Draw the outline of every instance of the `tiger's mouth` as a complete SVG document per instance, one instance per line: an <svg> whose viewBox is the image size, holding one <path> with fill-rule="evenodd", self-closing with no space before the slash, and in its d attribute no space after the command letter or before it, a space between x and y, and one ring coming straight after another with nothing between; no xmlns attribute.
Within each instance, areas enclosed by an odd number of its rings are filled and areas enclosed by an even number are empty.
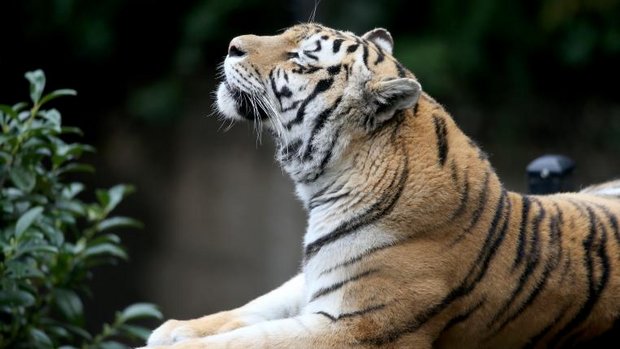
<svg viewBox="0 0 620 349"><path fill-rule="evenodd" d="M258 102L252 102L257 98L246 92L231 85L227 82L222 82L226 90L235 104L235 109L238 115L244 119L252 121L257 119L266 120L268 119L268 115L263 109Z"/></svg>

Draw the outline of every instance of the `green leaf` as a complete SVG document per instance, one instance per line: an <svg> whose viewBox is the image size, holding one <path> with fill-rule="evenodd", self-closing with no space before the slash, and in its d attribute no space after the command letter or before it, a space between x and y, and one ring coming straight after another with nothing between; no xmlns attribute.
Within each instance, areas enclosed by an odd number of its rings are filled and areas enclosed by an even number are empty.
<svg viewBox="0 0 620 349"><path fill-rule="evenodd" d="M123 248L117 245L109 243L99 244L94 246L88 247L84 250L84 256L88 258L97 256L106 255L114 256L123 259L127 259L128 257L126 253Z"/></svg>
<svg viewBox="0 0 620 349"><path fill-rule="evenodd" d="M15 230L15 235L19 237L24 231L30 227L37 218L42 214L43 208L39 206L32 208L22 215L17 222Z"/></svg>
<svg viewBox="0 0 620 349"><path fill-rule="evenodd" d="M146 341L151 333L153 331L143 327L125 324L124 324L119 327L120 331L129 335L130 337L140 339L144 341Z"/></svg>
<svg viewBox="0 0 620 349"><path fill-rule="evenodd" d="M51 339L42 331L38 329L32 328L30 328L29 332L30 338L36 348L52 348L53 346Z"/></svg>
<svg viewBox="0 0 620 349"><path fill-rule="evenodd" d="M60 175L66 173L93 173L95 172L95 168L91 165L80 163L78 163L72 162L58 169L57 174Z"/></svg>
<svg viewBox="0 0 620 349"><path fill-rule="evenodd" d="M80 298L74 291L67 289L59 289L54 290L53 295L54 293L55 303L57 307L60 312L66 319L72 323L77 325L81 325L83 320L83 306L82 302Z"/></svg>
<svg viewBox="0 0 620 349"><path fill-rule="evenodd" d="M55 247L50 245L45 241L31 238L24 244L19 246L16 253L16 256L20 256L25 254L29 254L42 252L52 254L57 254L59 250Z"/></svg>
<svg viewBox="0 0 620 349"><path fill-rule="evenodd" d="M36 301L35 297L30 293L25 291L19 290L0 290L0 305L5 306L22 306L26 307L34 305Z"/></svg>
<svg viewBox="0 0 620 349"><path fill-rule="evenodd" d="M34 173L20 166L16 166L10 170L9 174L11 179L16 186L20 189L24 191L29 192L33 189L36 183L36 178Z"/></svg>
<svg viewBox="0 0 620 349"><path fill-rule="evenodd" d="M125 345L115 341L105 341L103 342L102 342L97 345L97 348L104 349L129 349L129 347Z"/></svg>
<svg viewBox="0 0 620 349"><path fill-rule="evenodd" d="M58 247L62 245L64 243L65 239L63 232L59 229L58 229L56 225L43 225L39 228L43 231L47 238L50 243L54 246Z"/></svg>
<svg viewBox="0 0 620 349"><path fill-rule="evenodd" d="M88 341L89 341L93 340L91 334L82 328L80 327L65 323L62 323L62 326L66 328L69 331L75 334Z"/></svg>
<svg viewBox="0 0 620 349"><path fill-rule="evenodd" d="M76 143L74 144L61 144L55 144L54 154L52 158L53 165L57 167L67 160L78 158L82 155L83 152L94 152L94 148L88 145Z"/></svg>
<svg viewBox="0 0 620 349"><path fill-rule="evenodd" d="M76 134L82 136L83 134L83 133L80 128L74 127L68 127L64 126L66 127L61 127L61 133L64 134Z"/></svg>
<svg viewBox="0 0 620 349"><path fill-rule="evenodd" d="M72 182L67 185L67 186L63 188L62 193L63 198L67 199L71 199L75 197L77 195L84 190L84 186L82 183L76 182Z"/></svg>
<svg viewBox="0 0 620 349"><path fill-rule="evenodd" d="M118 316L118 321L121 323L125 323L133 320L147 318L163 319L163 315L157 308L155 305L148 303L137 303L129 306L121 312Z"/></svg>
<svg viewBox="0 0 620 349"><path fill-rule="evenodd" d="M96 221L105 218L106 214L103 209L99 205L95 204L94 204L86 206L87 212L87 217L89 221ZM100 191L97 191L97 196L99 199L99 195Z"/></svg>
<svg viewBox="0 0 620 349"><path fill-rule="evenodd" d="M26 79L30 82L30 93L31 99L34 104L38 103L40 99L45 86L46 81L45 76L43 71L39 69L31 72L27 72L25 75Z"/></svg>
<svg viewBox="0 0 620 349"><path fill-rule="evenodd" d="M134 191L134 187L129 185L116 185L108 190L109 200L104 209L108 212L112 211L126 196Z"/></svg>
<svg viewBox="0 0 620 349"><path fill-rule="evenodd" d="M60 113L55 109L51 109L49 110L40 112L41 116L49 122L49 125L46 125L46 128L51 126L56 132L60 133L61 131L62 118Z"/></svg>
<svg viewBox="0 0 620 349"><path fill-rule="evenodd" d="M69 339L71 338L71 334L64 328L60 326L47 326L46 330L53 338L58 339L58 338Z"/></svg>
<svg viewBox="0 0 620 349"><path fill-rule="evenodd" d="M79 201L75 200L62 200L62 199L57 201L56 206L57 208L68 211L76 215L84 215L85 213L85 209L84 204Z"/></svg>
<svg viewBox="0 0 620 349"><path fill-rule="evenodd" d="M76 91L72 89L60 89L52 92L48 94L41 99L40 105L42 105L56 98L63 96L73 96L78 95Z"/></svg>
<svg viewBox="0 0 620 349"><path fill-rule="evenodd" d="M124 227L142 228L143 227L142 223L132 218L128 217L117 216L106 219L102 221L97 224L96 229L99 232L110 229Z"/></svg>
<svg viewBox="0 0 620 349"><path fill-rule="evenodd" d="M88 246L93 246L105 243L117 244L116 245L120 244L121 240L119 236L115 234L111 234L107 233L109 234L103 234L91 240L88 244Z"/></svg>
<svg viewBox="0 0 620 349"><path fill-rule="evenodd" d="M6 105L0 104L0 112L2 112L7 115L8 115L12 118L18 117L17 116L17 111L14 110L13 107Z"/></svg>
<svg viewBox="0 0 620 349"><path fill-rule="evenodd" d="M12 108L18 113L24 110L28 107L28 103L24 102L22 102L15 104Z"/></svg>
<svg viewBox="0 0 620 349"><path fill-rule="evenodd" d="M5 262L5 275L13 279L41 279L45 278L45 274L42 273L37 262L34 258L24 258L16 259L14 258Z"/></svg>

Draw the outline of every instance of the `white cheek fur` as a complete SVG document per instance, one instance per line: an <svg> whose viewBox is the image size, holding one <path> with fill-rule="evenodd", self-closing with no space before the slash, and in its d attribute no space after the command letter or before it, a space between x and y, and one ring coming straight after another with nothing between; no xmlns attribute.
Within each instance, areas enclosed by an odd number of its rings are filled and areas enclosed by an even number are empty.
<svg viewBox="0 0 620 349"><path fill-rule="evenodd" d="M226 86L225 83L221 83L218 88L217 93L217 98L216 102L219 112L226 117L232 119L239 120L243 119L241 115L237 112L236 106L236 102L237 103Z"/></svg>

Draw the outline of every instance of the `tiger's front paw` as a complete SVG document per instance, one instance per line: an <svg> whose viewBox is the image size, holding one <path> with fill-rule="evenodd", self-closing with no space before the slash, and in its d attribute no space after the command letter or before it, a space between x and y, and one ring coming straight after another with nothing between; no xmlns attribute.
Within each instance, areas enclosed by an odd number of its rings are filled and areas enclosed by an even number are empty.
<svg viewBox="0 0 620 349"><path fill-rule="evenodd" d="M192 320L188 321L168 320L152 332L147 341L147 346L164 345L169 345L188 339L200 337L199 331L191 324Z"/></svg>
<svg viewBox="0 0 620 349"><path fill-rule="evenodd" d="M169 320L153 331L147 341L147 346L171 345L186 340L199 338L230 331L253 323L250 317L244 318L238 315L233 311L226 311L192 320L183 321L175 320Z"/></svg>

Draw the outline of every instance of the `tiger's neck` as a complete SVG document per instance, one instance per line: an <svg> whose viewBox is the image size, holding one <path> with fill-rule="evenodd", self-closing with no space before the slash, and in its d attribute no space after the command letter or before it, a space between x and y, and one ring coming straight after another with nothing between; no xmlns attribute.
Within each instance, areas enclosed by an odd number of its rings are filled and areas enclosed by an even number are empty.
<svg viewBox="0 0 620 349"><path fill-rule="evenodd" d="M369 138L351 143L342 158L319 180L310 186L297 183L297 189L309 212L308 228L304 241L305 259L309 260L322 251L342 251L345 246L350 250L361 249L370 249L421 234L437 231L462 217L475 215L476 205L470 204L476 200L480 202L499 196L502 186L482 151L467 137L459 129L444 109L431 98L424 94L415 110L406 110L401 120L397 120ZM377 225L390 227L389 231L378 229Z"/></svg>

